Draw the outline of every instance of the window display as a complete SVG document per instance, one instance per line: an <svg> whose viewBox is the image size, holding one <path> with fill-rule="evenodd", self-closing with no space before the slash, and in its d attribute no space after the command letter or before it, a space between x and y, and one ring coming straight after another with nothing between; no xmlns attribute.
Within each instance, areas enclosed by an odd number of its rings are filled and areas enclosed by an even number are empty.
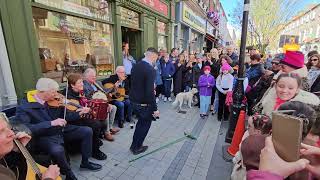
<svg viewBox="0 0 320 180"><path fill-rule="evenodd" d="M72 72L81 72L88 67L95 67L99 76L109 75L113 73L114 66L112 33L110 25L102 23L58 13L48 11L43 9L33 8L33 17L36 34L39 44L39 52L42 70L45 76L56 80L59 82L63 82L67 73Z"/></svg>
<svg viewBox="0 0 320 180"><path fill-rule="evenodd" d="M158 47L159 51L161 49L167 50L167 35L166 37L167 28L166 24L162 22L158 21L157 21L158 37Z"/></svg>

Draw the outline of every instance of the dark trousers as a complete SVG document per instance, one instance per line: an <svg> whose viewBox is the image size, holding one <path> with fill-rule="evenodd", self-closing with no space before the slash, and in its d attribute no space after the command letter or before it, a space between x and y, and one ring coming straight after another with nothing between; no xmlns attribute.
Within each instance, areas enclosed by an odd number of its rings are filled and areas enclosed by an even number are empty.
<svg viewBox="0 0 320 180"><path fill-rule="evenodd" d="M171 98L171 93L172 79L168 80L163 80L164 88L164 93L165 97L169 98L170 96Z"/></svg>
<svg viewBox="0 0 320 180"><path fill-rule="evenodd" d="M161 85L157 85L156 88L156 97L159 97L160 94L163 94L164 96L164 88L163 84Z"/></svg>
<svg viewBox="0 0 320 180"><path fill-rule="evenodd" d="M123 123L124 123L125 120L129 122L131 122L132 118L132 109L129 98L124 100L125 101L112 101L112 105L113 104L117 107L116 118L118 122L118 124Z"/></svg>
<svg viewBox="0 0 320 180"><path fill-rule="evenodd" d="M101 131L104 131L107 127L104 121L95 120L87 119L81 119L77 121L68 122L71 124L79 126L87 126L91 128L93 132L92 141L92 150L94 153L98 151L100 147L99 144L99 138Z"/></svg>
<svg viewBox="0 0 320 180"><path fill-rule="evenodd" d="M229 114L229 109L227 105L225 103L226 99L226 95L220 92L219 93L219 102L218 115L218 119L221 119L221 121L223 117L224 120L228 120Z"/></svg>
<svg viewBox="0 0 320 180"><path fill-rule="evenodd" d="M138 121L136 125L135 132L134 131L133 140L130 149L134 149L134 150L139 148L142 146L146 136L147 136L149 130L153 119L153 115L152 117L153 112L152 108L150 106L144 107L137 104L132 103L133 110L137 116L138 117Z"/></svg>
<svg viewBox="0 0 320 180"><path fill-rule="evenodd" d="M214 105L215 97L216 89L215 85L212 89L211 103L211 105Z"/></svg>
<svg viewBox="0 0 320 180"><path fill-rule="evenodd" d="M80 142L81 146L82 162L87 162L92 153L92 129L88 127L81 127L72 125L68 125L64 128L63 137L60 138L64 138L64 143L75 142ZM65 153L64 145L56 141L52 140L49 139L51 138L39 138L36 142L36 147L42 151L49 154L53 159L55 163L59 166L60 169L62 174L72 174L72 171L70 166L66 158Z"/></svg>

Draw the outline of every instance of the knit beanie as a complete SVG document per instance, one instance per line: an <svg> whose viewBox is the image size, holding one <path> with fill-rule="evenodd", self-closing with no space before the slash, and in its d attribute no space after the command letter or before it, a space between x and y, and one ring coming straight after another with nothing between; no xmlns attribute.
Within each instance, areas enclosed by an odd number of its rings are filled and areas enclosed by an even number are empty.
<svg viewBox="0 0 320 180"><path fill-rule="evenodd" d="M211 71L211 67L209 66L205 66L203 70L204 71L209 70L207 71Z"/></svg>
<svg viewBox="0 0 320 180"><path fill-rule="evenodd" d="M222 68L221 67L222 71L227 71L231 70L231 66L227 63L223 63Z"/></svg>
<svg viewBox="0 0 320 180"><path fill-rule="evenodd" d="M299 69L303 67L304 65L304 56L302 52L296 51L287 51L283 60L280 61L281 64L284 64L296 69Z"/></svg>

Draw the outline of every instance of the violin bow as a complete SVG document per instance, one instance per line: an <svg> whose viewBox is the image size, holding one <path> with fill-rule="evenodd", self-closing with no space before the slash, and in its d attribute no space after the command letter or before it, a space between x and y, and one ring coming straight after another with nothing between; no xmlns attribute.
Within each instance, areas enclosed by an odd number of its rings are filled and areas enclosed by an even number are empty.
<svg viewBox="0 0 320 180"><path fill-rule="evenodd" d="M66 106L66 102L68 98L67 96L68 94L68 89L69 87L68 82L68 78L67 80L66 83L67 81L65 96L64 105L65 103L64 110L64 116L63 117L65 121L66 119L66 113L67 107Z"/></svg>

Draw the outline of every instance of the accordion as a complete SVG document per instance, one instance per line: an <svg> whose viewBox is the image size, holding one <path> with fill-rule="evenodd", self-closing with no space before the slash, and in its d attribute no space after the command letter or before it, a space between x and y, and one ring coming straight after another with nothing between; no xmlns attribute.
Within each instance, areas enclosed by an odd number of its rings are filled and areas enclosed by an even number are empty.
<svg viewBox="0 0 320 180"><path fill-rule="evenodd" d="M84 115L84 117L89 119L96 120L106 120L106 119L108 116L108 102L106 100L98 99L92 99L87 102L87 108L88 106L91 110L91 112L87 114Z"/></svg>

